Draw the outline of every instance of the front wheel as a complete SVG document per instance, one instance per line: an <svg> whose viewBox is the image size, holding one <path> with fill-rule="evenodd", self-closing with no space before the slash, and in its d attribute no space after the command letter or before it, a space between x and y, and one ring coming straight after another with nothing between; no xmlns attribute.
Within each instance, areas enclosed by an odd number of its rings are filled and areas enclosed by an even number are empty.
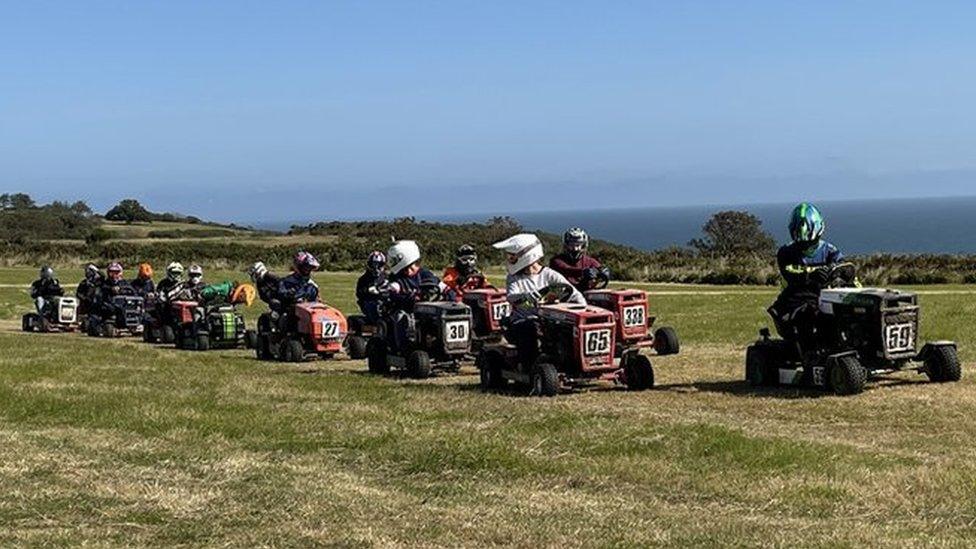
<svg viewBox="0 0 976 549"><path fill-rule="evenodd" d="M495 352L481 352L477 358L476 365L479 369L480 385L483 391L490 392L503 390L506 384L506 381L502 374L503 359L501 355Z"/></svg>
<svg viewBox="0 0 976 549"><path fill-rule="evenodd" d="M748 348L746 360L746 370L745 374L746 380L750 385L755 387L764 386L772 386L778 383L778 373L779 365L776 360L776 356L770 348L759 345L755 345Z"/></svg>
<svg viewBox="0 0 976 549"><path fill-rule="evenodd" d="M650 389L654 386L654 371L650 360L647 356L641 355L636 355L626 361L625 368L625 372L627 387L632 390L639 391Z"/></svg>
<svg viewBox="0 0 976 549"><path fill-rule="evenodd" d="M408 374L413 378L418 379L425 379L431 376L432 368L430 358L427 352L419 350L410 353L407 358L406 365Z"/></svg>
<svg viewBox="0 0 976 549"><path fill-rule="evenodd" d="M29 313L22 316L22 331L27 332L31 332L35 331L35 327L36 325L34 319L36 315L32 313Z"/></svg>
<svg viewBox="0 0 976 549"><path fill-rule="evenodd" d="M390 371L390 367L387 358L387 349L385 341L378 337L372 337L367 344L367 361L368 371L373 374L382 375L388 375Z"/></svg>
<svg viewBox="0 0 976 549"><path fill-rule="evenodd" d="M925 371L930 380L934 382L956 382L961 379L962 371L956 348L951 346L935 347L929 355L924 364Z"/></svg>
<svg viewBox="0 0 976 549"><path fill-rule="evenodd" d="M531 394L535 396L550 397L557 395L559 386L558 373L556 369L552 364L546 363L540 363L536 365L532 374Z"/></svg>
<svg viewBox="0 0 976 549"><path fill-rule="evenodd" d="M103 326L102 331L102 335L107 338L115 338L117 331L115 325L110 322L106 322Z"/></svg>
<svg viewBox="0 0 976 549"><path fill-rule="evenodd" d="M654 338L654 348L658 355L665 356L678 354L680 350L680 342L676 331L670 327L662 327L655 331Z"/></svg>
<svg viewBox="0 0 976 549"><path fill-rule="evenodd" d="M848 355L840 357L834 360L829 372L831 388L836 395L850 395L862 393L868 380L868 371L862 366L857 357Z"/></svg>

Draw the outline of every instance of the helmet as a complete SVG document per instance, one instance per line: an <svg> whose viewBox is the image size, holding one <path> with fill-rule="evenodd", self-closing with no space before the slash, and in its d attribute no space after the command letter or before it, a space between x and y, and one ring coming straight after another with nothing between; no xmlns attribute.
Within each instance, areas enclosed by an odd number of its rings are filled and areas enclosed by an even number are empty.
<svg viewBox="0 0 976 549"><path fill-rule="evenodd" d="M394 243L389 249L387 255L391 264L391 271L395 274L397 274L407 267L419 261L421 257L420 249L416 242L411 240L402 240Z"/></svg>
<svg viewBox="0 0 976 549"><path fill-rule="evenodd" d="M189 267L188 272L188 279L191 281L196 282L203 278L203 269L199 264L194 264Z"/></svg>
<svg viewBox="0 0 976 549"><path fill-rule="evenodd" d="M373 272L379 273L386 266L387 258L381 251L375 250L369 254L366 263L367 269Z"/></svg>
<svg viewBox="0 0 976 549"><path fill-rule="evenodd" d="M99 269L96 264L89 263L85 269L85 279L89 281L93 281L101 275Z"/></svg>
<svg viewBox="0 0 976 549"><path fill-rule="evenodd" d="M541 260L544 256L544 252L542 244L536 235L528 233L521 233L492 245L494 248L503 250L507 255L507 269L509 274L515 274L529 266Z"/></svg>
<svg viewBox="0 0 976 549"><path fill-rule="evenodd" d="M255 283L257 283L268 273L268 269L263 262L259 261L253 264L248 270L249 275L251 280Z"/></svg>
<svg viewBox="0 0 976 549"><path fill-rule="evenodd" d="M320 264L316 257L307 251L300 251L293 257L293 267L295 271L304 276L310 276L312 272L320 268Z"/></svg>
<svg viewBox="0 0 976 549"><path fill-rule="evenodd" d="M184 271L184 268L182 264L178 262L171 262L166 269L166 276L173 280L178 280L182 275Z"/></svg>
<svg viewBox="0 0 976 549"><path fill-rule="evenodd" d="M53 268L49 266L45 265L40 270L40 279L53 279L55 275Z"/></svg>
<svg viewBox="0 0 976 549"><path fill-rule="evenodd" d="M456 250L455 257L455 268L465 273L470 273L475 270L477 259L477 255L473 246L465 244L461 246Z"/></svg>
<svg viewBox="0 0 976 549"><path fill-rule="evenodd" d="M563 236L564 250L568 253L575 257L579 257L587 249L589 238L586 232L582 228L574 227L566 231Z"/></svg>
<svg viewBox="0 0 976 549"><path fill-rule="evenodd" d="M822 215L815 205L808 203L801 203L794 208L791 215L789 225L790 236L794 242L804 244L813 245L818 243L824 232L825 228L825 223Z"/></svg>
<svg viewBox="0 0 976 549"><path fill-rule="evenodd" d="M237 284L231 292L229 300L231 304L238 304L242 303L249 307L254 302L256 295L256 290L254 286L250 284Z"/></svg>
<svg viewBox="0 0 976 549"><path fill-rule="evenodd" d="M117 262L113 262L108 266L107 271L110 279L115 280L121 280L123 273L123 268L121 264Z"/></svg>
<svg viewBox="0 0 976 549"><path fill-rule="evenodd" d="M138 278L146 280L153 278L153 269L150 263L141 263L138 267Z"/></svg>

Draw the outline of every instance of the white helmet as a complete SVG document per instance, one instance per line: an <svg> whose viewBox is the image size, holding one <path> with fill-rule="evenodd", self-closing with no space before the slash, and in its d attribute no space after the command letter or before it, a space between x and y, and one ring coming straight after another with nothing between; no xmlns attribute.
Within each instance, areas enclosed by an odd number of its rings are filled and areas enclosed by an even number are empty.
<svg viewBox="0 0 976 549"><path fill-rule="evenodd" d="M509 274L515 274L527 267L541 260L544 256L544 252L542 244L536 235L528 233L521 233L492 245L494 248L502 250L508 255L507 268Z"/></svg>
<svg viewBox="0 0 976 549"><path fill-rule="evenodd" d="M171 262L166 268L166 273L169 278L176 280L182 275L184 271L184 267L181 263L177 262Z"/></svg>
<svg viewBox="0 0 976 549"><path fill-rule="evenodd" d="M410 265L420 260L421 256L420 250L416 242L411 240L402 240L394 243L389 249L387 254L388 260L391 265L391 273L397 274Z"/></svg>
<svg viewBox="0 0 976 549"><path fill-rule="evenodd" d="M188 276L191 280L195 279L200 280L203 276L203 269L200 265L194 264L189 267L188 272Z"/></svg>
<svg viewBox="0 0 976 549"><path fill-rule="evenodd" d="M268 269L263 262L258 261L252 265L248 271L248 273L252 281L256 283L260 281L268 273Z"/></svg>

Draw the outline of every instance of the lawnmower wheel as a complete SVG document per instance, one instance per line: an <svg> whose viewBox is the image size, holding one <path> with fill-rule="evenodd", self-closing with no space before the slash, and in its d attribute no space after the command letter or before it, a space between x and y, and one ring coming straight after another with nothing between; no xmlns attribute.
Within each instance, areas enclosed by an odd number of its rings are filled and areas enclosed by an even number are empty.
<svg viewBox="0 0 976 549"><path fill-rule="evenodd" d="M676 331L670 327L661 327L655 331L654 338L654 347L657 354L662 356L679 354L680 348L680 342Z"/></svg>
<svg viewBox="0 0 976 549"><path fill-rule="evenodd" d="M432 368L429 356L427 352L420 350L416 350L409 354L406 361L406 366L407 372L412 378L419 379L425 379L431 376Z"/></svg>
<svg viewBox="0 0 976 549"><path fill-rule="evenodd" d="M956 348L949 346L933 348L924 365L926 373L931 381L936 382L955 382L961 380L961 367Z"/></svg>
<svg viewBox="0 0 976 549"><path fill-rule="evenodd" d="M279 357L281 361L295 363L302 362L304 359L304 348L299 340L289 338L289 339L282 340Z"/></svg>
<svg viewBox="0 0 976 549"><path fill-rule="evenodd" d="M558 374L555 367L551 364L547 363L540 363L535 366L532 376L531 394L536 396L549 397L555 396L558 391Z"/></svg>
<svg viewBox="0 0 976 549"><path fill-rule="evenodd" d="M253 330L246 330L244 338L245 347L248 349L256 349L258 346L258 337L257 333Z"/></svg>
<svg viewBox="0 0 976 549"><path fill-rule="evenodd" d="M865 386L868 378L868 371L863 367L855 356L848 355L840 357L834 360L829 373L830 384L834 393L838 395L848 395L857 394L863 392Z"/></svg>
<svg viewBox="0 0 976 549"><path fill-rule="evenodd" d="M778 384L778 365L772 349L759 345L753 345L748 348L746 360L746 381L753 386L771 386Z"/></svg>
<svg viewBox="0 0 976 549"><path fill-rule="evenodd" d="M365 338L357 335L349 335L347 338L347 348L348 354L351 359L362 359L367 357L367 342Z"/></svg>
<svg viewBox="0 0 976 549"><path fill-rule="evenodd" d="M368 371L373 374L382 375L388 375L390 371L390 367L387 358L387 350L385 341L378 337L373 337L368 340L367 345L367 361Z"/></svg>
<svg viewBox="0 0 976 549"><path fill-rule="evenodd" d="M271 348L270 336L266 334L259 334L257 337L257 343L255 348L257 360L272 360L274 357Z"/></svg>
<svg viewBox="0 0 976 549"><path fill-rule="evenodd" d="M506 381L502 375L502 365L503 359L497 352L482 352L478 356L476 365L480 373L480 384L483 391L499 391L505 387Z"/></svg>
<svg viewBox="0 0 976 549"><path fill-rule="evenodd" d="M167 344L171 344L175 343L176 337L175 331L172 326L164 325L161 330L161 338L162 343Z"/></svg>
<svg viewBox="0 0 976 549"><path fill-rule="evenodd" d="M654 371L650 360L647 356L641 355L637 355L627 360L625 367L626 379L628 388L636 391L640 391L652 388L654 385Z"/></svg>
<svg viewBox="0 0 976 549"><path fill-rule="evenodd" d="M35 329L34 317L37 316L32 313L29 313L22 316L22 331L27 332L33 332Z"/></svg>
<svg viewBox="0 0 976 549"><path fill-rule="evenodd" d="M196 344L195 346L195 350L200 351L208 351L210 348L210 339L209 335L205 333L201 333L196 336L195 340Z"/></svg>
<svg viewBox="0 0 976 549"><path fill-rule="evenodd" d="M110 322L106 322L102 328L102 335L107 338L114 338L116 335L116 327Z"/></svg>

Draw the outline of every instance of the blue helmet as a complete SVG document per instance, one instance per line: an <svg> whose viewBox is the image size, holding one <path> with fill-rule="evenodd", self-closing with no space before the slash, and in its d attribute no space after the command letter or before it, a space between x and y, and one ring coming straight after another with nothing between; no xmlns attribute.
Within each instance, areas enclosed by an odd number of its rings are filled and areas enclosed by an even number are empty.
<svg viewBox="0 0 976 549"><path fill-rule="evenodd" d="M818 242L824 233L825 227L825 223L822 215L816 206L812 204L804 202L796 206L792 212L789 224L790 236L794 242L804 244L814 244Z"/></svg>

